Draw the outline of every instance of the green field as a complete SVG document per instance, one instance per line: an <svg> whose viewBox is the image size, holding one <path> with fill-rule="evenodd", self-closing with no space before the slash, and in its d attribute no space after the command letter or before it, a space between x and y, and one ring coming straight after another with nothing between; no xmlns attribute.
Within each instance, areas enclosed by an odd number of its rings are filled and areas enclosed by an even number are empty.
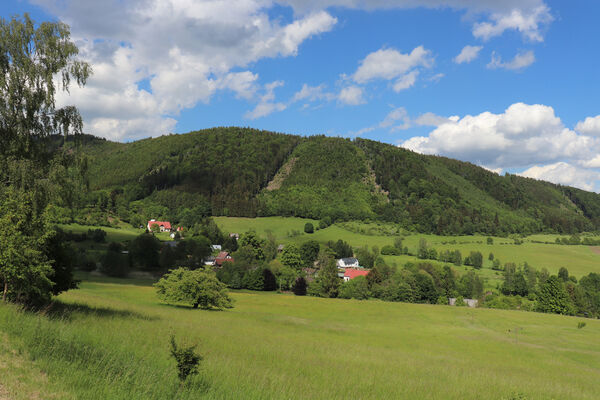
<svg viewBox="0 0 600 400"><path fill-rule="evenodd" d="M0 305L0 359L16 365L8 369L0 360L0 386L8 398L127 399L414 399L597 399L600 390L600 320L586 320L587 327L577 329L578 318L526 312L352 300L326 299L260 292L234 292L235 308L221 313L160 304L147 281L103 279L83 282L80 289L59 296L66 305L41 315L24 313L9 305ZM178 385L173 361L168 358L168 339L173 332L178 339L197 344L204 358L200 374L183 386Z"/></svg>
<svg viewBox="0 0 600 400"><path fill-rule="evenodd" d="M494 237L494 244L486 245L487 236L439 236L413 233L405 235L404 244L415 254L420 238L425 238L427 242L439 251L446 249L459 249L463 256L467 256L472 251L480 251L484 256L485 264L481 274L488 279L500 279L491 268L491 263L486 261L490 252L503 263L512 262L519 264L526 262L537 269L547 268L550 273L556 274L560 267L566 267L570 273L578 278L591 272L600 272L600 254L593 251L591 247L582 245L572 246L538 243L533 243L531 240L553 242L558 235L536 235L525 239L523 244L515 245L513 239ZM242 233L252 229L263 236L269 231L282 243L300 243L312 239L325 243L330 240L342 239L354 247L369 246L377 246L381 249L385 245L393 245L394 236L362 234L334 225L310 234L303 233L304 223L316 221L297 218L272 217L254 218L214 217L217 224L226 232ZM417 261L417 257L399 256L386 256L386 261L400 265L408 261ZM293 230L300 231L301 235L293 236L287 235ZM458 267L459 271L465 267Z"/></svg>

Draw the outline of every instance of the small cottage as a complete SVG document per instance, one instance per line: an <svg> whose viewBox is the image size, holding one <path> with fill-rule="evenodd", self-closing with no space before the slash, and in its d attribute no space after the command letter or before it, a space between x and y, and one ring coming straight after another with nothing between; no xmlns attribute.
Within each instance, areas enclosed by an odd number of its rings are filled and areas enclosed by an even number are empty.
<svg viewBox="0 0 600 400"><path fill-rule="evenodd" d="M172 230L170 222L166 221L158 221L154 219L150 219L152 220L148 221L147 226L148 231L152 231L152 227L155 225L159 226L160 232L168 232Z"/></svg>

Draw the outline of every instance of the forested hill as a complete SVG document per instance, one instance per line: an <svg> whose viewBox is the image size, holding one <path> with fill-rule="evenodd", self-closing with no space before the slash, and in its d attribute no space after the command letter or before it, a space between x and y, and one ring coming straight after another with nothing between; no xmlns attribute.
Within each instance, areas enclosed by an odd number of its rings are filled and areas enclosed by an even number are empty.
<svg viewBox="0 0 600 400"><path fill-rule="evenodd" d="M116 143L86 136L78 149L88 157L90 190L108 213L118 214L121 218L167 218L175 222L194 214L256 217L274 215L307 217L327 221L357 219L379 220L396 223L408 229L441 234L469 234L477 232L491 234L551 231L566 233L595 230L600 227L600 195L514 175L501 176L472 164L446 158L422 155L391 145L358 138L354 140L321 136L302 137L243 128L215 128L179 135L171 135L128 143Z"/></svg>

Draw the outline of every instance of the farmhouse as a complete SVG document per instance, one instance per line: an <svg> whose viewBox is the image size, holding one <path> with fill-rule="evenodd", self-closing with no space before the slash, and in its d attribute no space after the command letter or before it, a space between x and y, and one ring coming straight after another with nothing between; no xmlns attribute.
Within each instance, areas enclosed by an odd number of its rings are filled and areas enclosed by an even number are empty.
<svg viewBox="0 0 600 400"><path fill-rule="evenodd" d="M338 260L337 259L337 264L338 268L357 268L359 267L359 263L357 259L355 258L342 258Z"/></svg>
<svg viewBox="0 0 600 400"><path fill-rule="evenodd" d="M147 224L147 229L152 232L152 226L157 225L159 226L160 232L171 231L171 226L170 222L166 221L158 221L154 219L151 219Z"/></svg>
<svg viewBox="0 0 600 400"><path fill-rule="evenodd" d="M224 262L234 262L233 258L229 253L225 251L224 251L219 252L219 253L215 259L215 264L218 266L222 266Z"/></svg>
<svg viewBox="0 0 600 400"><path fill-rule="evenodd" d="M367 276L369 272L368 270L362 270L354 268L347 268L344 273L343 277L344 281L348 281L355 278L359 276Z"/></svg>

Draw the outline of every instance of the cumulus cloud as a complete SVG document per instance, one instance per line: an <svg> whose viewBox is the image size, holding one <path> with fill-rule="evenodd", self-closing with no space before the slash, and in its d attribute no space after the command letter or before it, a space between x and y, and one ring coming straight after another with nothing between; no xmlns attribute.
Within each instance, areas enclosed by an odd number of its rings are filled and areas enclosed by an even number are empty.
<svg viewBox="0 0 600 400"><path fill-rule="evenodd" d="M442 124L425 137L414 137L402 143L402 146L421 153L430 154L441 154L451 157L469 161L492 168L504 168L527 167L534 164L554 163L565 159L584 160L592 159L600 145L599 139L577 134L572 130L566 128L560 119L556 116L552 107L541 105L530 105L516 102L501 114L485 112L475 116L468 115L455 121L450 120Z"/></svg>
<svg viewBox="0 0 600 400"><path fill-rule="evenodd" d="M363 104L365 101L363 97L363 91L361 87L355 86L349 86L342 89L341 90L338 96L339 102L349 105L356 105Z"/></svg>
<svg viewBox="0 0 600 400"><path fill-rule="evenodd" d="M246 69L249 64L264 58L294 56L303 42L314 36L331 30L338 20L323 9L315 9L297 16L289 23L283 23L277 14L271 15L270 10L274 3L266 0L224 0L202 1L166 0L110 0L99 2L95 0L33 0L71 26L72 36L82 50L80 56L93 64L95 72L85 88L73 91L71 97L61 95L60 104L77 104L84 116L86 132L120 140L167 133L175 127L175 117L183 110L201 103L208 103L218 90L232 90L239 99L252 100L260 88L257 75ZM257 108L248 114L257 117L282 108L281 103L260 100ZM136 132L138 120L153 120L142 130Z"/></svg>
<svg viewBox="0 0 600 400"><path fill-rule="evenodd" d="M578 122L575 127L576 131L583 134L595 136L600 136L600 115L593 117L588 117L583 121Z"/></svg>
<svg viewBox="0 0 600 400"><path fill-rule="evenodd" d="M404 54L395 49L381 49L369 54L361 61L357 71L353 74L352 79L357 83L362 84L376 79L391 80L398 78L397 84L402 86L402 82L409 82L417 76L406 78L406 74L414 74L416 68L421 67L430 68L433 63L433 58L430 51L421 46L414 48L410 53Z"/></svg>
<svg viewBox="0 0 600 400"><path fill-rule="evenodd" d="M488 41L491 37L499 36L507 30L514 30L518 31L528 40L534 42L539 42L543 41L543 36L540 30L540 26L548 24L554 20L548 7L544 4L531 9L514 9L507 13L495 13L490 16L491 21L487 22L476 23L473 30L474 36Z"/></svg>
<svg viewBox="0 0 600 400"><path fill-rule="evenodd" d="M454 62L458 64L466 63L470 63L478 57L479 53L483 48L483 46L476 46L466 45L461 51L454 59Z"/></svg>
<svg viewBox="0 0 600 400"><path fill-rule="evenodd" d="M253 110L246 113L244 118L253 119L257 119L268 115L274 112L284 111L287 107L286 103L275 102L275 96L274 91L275 89L284 85L284 81L275 81L265 85L265 94L261 98L259 102Z"/></svg>
<svg viewBox="0 0 600 400"><path fill-rule="evenodd" d="M592 170L580 168L565 162L556 162L558 163L540 166L533 166L519 174L523 176L570 186L574 186L589 191L593 191L598 189L598 181L600 178L600 173Z"/></svg>
<svg viewBox="0 0 600 400"><path fill-rule="evenodd" d="M520 52L515 56L513 60L507 62L503 62L501 57L494 52L492 54L491 62L487 64L487 68L492 69L498 69L500 68L510 70L520 70L525 68L529 66L535 62L535 56L532 50L525 52Z"/></svg>
<svg viewBox="0 0 600 400"><path fill-rule="evenodd" d="M500 35L509 29L519 32L527 40L536 42L543 41L543 29L554 20L548 6L541 0L395 0L282 0L281 2L292 6L299 12L306 12L317 9L324 9L330 7L343 7L372 10L377 9L403 9L425 7L434 9L443 8L450 8L458 10L466 10L468 14L488 19L475 21L473 25L473 35L484 40Z"/></svg>

